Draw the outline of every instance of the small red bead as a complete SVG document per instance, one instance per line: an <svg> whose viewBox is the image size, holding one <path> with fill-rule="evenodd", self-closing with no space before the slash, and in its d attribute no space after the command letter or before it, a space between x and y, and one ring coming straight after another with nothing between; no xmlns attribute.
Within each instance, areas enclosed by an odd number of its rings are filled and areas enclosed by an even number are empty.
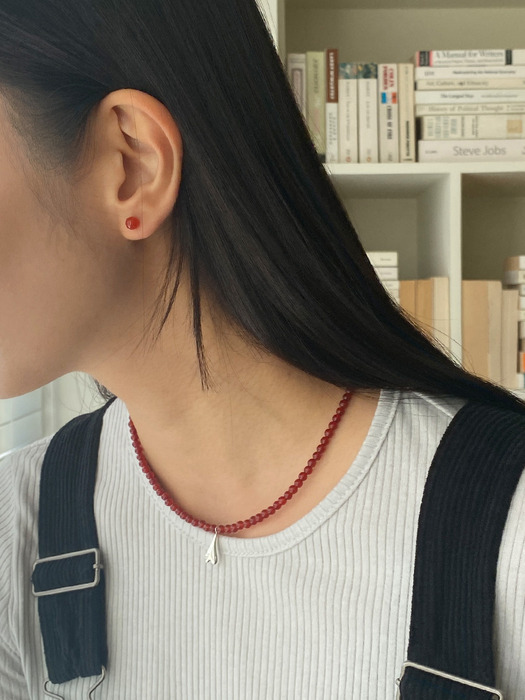
<svg viewBox="0 0 525 700"><path fill-rule="evenodd" d="M328 436L327 438L325 434L325 436L321 438L320 443L321 445L326 446L326 445L329 441Z"/></svg>
<svg viewBox="0 0 525 700"><path fill-rule="evenodd" d="M237 524L237 528L239 529L243 529L244 527L244 521L238 521Z"/></svg>
<svg viewBox="0 0 525 700"><path fill-rule="evenodd" d="M331 437L333 433L333 429L327 428L329 429L325 430L324 435L329 438L330 437Z"/></svg>
<svg viewBox="0 0 525 700"><path fill-rule="evenodd" d="M140 225L140 220L136 217L129 217L126 221L126 225L128 229L132 230L137 229Z"/></svg>
<svg viewBox="0 0 525 700"><path fill-rule="evenodd" d="M308 465L304 468L303 472L307 475L309 475L312 473L313 469L313 467Z"/></svg>
<svg viewBox="0 0 525 700"><path fill-rule="evenodd" d="M297 489L303 486L303 480L302 480L298 478L294 481L294 487L295 485Z"/></svg>
<svg viewBox="0 0 525 700"><path fill-rule="evenodd" d="M269 506L267 510L268 510L269 515L273 515L274 514L276 510L274 506L272 505L273 506Z"/></svg>
<svg viewBox="0 0 525 700"><path fill-rule="evenodd" d="M341 416L344 412L344 408L340 407L339 406L336 410L336 415L337 415Z"/></svg>
<svg viewBox="0 0 525 700"><path fill-rule="evenodd" d="M308 475L303 470L298 476L298 480L300 480L304 482L307 479Z"/></svg>
<svg viewBox="0 0 525 700"><path fill-rule="evenodd" d="M334 430L337 426L337 421L335 421L331 420L329 424L329 429L330 429Z"/></svg>
<svg viewBox="0 0 525 700"><path fill-rule="evenodd" d="M316 464L316 460L314 459L309 459L307 463L308 466L313 468Z"/></svg>
<svg viewBox="0 0 525 700"><path fill-rule="evenodd" d="M265 519L269 517L270 516L270 512L269 509L264 509L262 512L263 518Z"/></svg>
<svg viewBox="0 0 525 700"><path fill-rule="evenodd" d="M289 491L291 495L293 495L297 492L298 488L295 484L294 484L290 486L288 490Z"/></svg>
<svg viewBox="0 0 525 700"><path fill-rule="evenodd" d="M246 529L250 527L252 523L251 522L250 520L245 520L244 522L244 526Z"/></svg>

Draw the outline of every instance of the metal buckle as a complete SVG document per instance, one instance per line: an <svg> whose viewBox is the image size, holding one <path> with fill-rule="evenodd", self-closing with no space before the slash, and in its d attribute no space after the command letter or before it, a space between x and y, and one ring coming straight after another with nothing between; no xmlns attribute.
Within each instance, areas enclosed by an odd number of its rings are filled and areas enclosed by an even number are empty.
<svg viewBox="0 0 525 700"><path fill-rule="evenodd" d="M39 564L51 561L55 561L91 553L95 553L95 562L93 566L94 572L94 579L90 582L41 591L35 591L33 580L32 583L32 592L35 597L38 597L74 591L96 587L100 581L100 571L103 567L100 561L100 550L96 548L87 549L64 554L37 559L33 566L33 573Z"/></svg>
<svg viewBox="0 0 525 700"><path fill-rule="evenodd" d="M405 661L402 666L402 672L400 677L396 681L398 688L396 700L402 700L400 688L400 683L406 669L406 667L411 666L420 670L426 671L444 678L456 681L474 688L487 691L493 694L492 700L503 700L503 694L499 690L477 683L473 681L450 674L425 666L409 661Z"/></svg>

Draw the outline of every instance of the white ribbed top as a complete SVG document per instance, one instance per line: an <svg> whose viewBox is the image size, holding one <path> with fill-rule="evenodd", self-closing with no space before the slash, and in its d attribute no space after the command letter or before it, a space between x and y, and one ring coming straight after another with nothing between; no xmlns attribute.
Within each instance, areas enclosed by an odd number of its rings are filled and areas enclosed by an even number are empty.
<svg viewBox="0 0 525 700"><path fill-rule="evenodd" d="M94 695L95 700L333 700L338 699L395 700L397 679L406 656L410 622L412 581L419 510L428 469L443 433L464 399L444 400L412 392L383 390L368 434L355 460L333 490L304 517L280 532L264 537L219 537L220 559L218 566L204 563L212 535L178 518L155 493L141 469L132 446L126 405L118 398L106 411L101 439L95 506L99 538L106 573L109 658L107 678ZM36 604L30 585L32 563L37 557L38 474L50 436L0 461L0 699L11 700L44 699L42 685L46 677ZM500 549L496 586L495 644L497 685L506 700L524 700L525 690L525 478L521 479L512 501ZM93 678L48 686L67 700L85 700Z"/></svg>

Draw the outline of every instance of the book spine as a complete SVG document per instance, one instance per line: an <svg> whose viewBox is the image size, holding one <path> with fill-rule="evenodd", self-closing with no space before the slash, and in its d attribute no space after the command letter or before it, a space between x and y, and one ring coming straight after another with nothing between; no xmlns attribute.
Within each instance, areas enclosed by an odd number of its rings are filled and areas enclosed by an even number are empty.
<svg viewBox="0 0 525 700"><path fill-rule="evenodd" d="M367 255L372 265L375 266L394 267L398 266L398 251L369 251Z"/></svg>
<svg viewBox="0 0 525 700"><path fill-rule="evenodd" d="M399 114L399 158L400 162L415 162L416 158L415 113L414 110L414 66L410 63L400 63L398 66L398 92Z"/></svg>
<svg viewBox="0 0 525 700"><path fill-rule="evenodd" d="M359 163L375 163L379 162L378 143L378 105L377 86L378 82L377 73L377 63L369 63L365 64L359 64L357 76L358 92L359 149Z"/></svg>
<svg viewBox="0 0 525 700"><path fill-rule="evenodd" d="M379 63L378 68L378 120L379 142L379 162L399 162L399 115L397 99L397 90L398 84L396 63Z"/></svg>
<svg viewBox="0 0 525 700"><path fill-rule="evenodd" d="M511 65L503 66L465 66L451 65L443 67L430 67L426 66L414 68L414 76L415 80L430 79L470 78L477 77L505 78L514 77L525 77L525 66L515 66Z"/></svg>
<svg viewBox="0 0 525 700"><path fill-rule="evenodd" d="M339 137L340 147L339 162L344 163L355 163L359 162L358 138L358 108L357 85L357 63L339 63Z"/></svg>
<svg viewBox="0 0 525 700"><path fill-rule="evenodd" d="M414 62L415 66L434 66L439 67L443 66L458 65L466 66L471 65L525 65L525 49L493 49L484 50L481 49L477 50L441 50L419 51L415 52Z"/></svg>
<svg viewBox="0 0 525 700"><path fill-rule="evenodd" d="M398 270L397 266L374 266L376 273L381 281L389 281L398 280Z"/></svg>
<svg viewBox="0 0 525 700"><path fill-rule="evenodd" d="M307 73L307 125L321 163L326 162L326 119L325 96L326 87L325 66L325 51L306 51Z"/></svg>
<svg viewBox="0 0 525 700"><path fill-rule="evenodd" d="M502 115L449 115L425 116L420 118L420 134L422 140L447 139L508 139L525 138L525 114L512 116Z"/></svg>
<svg viewBox="0 0 525 700"><path fill-rule="evenodd" d="M504 259L504 271L511 270L525 270L525 255L520 255L516 256L510 256Z"/></svg>
<svg viewBox="0 0 525 700"><path fill-rule="evenodd" d="M525 87L525 77L510 77L506 78L486 77L458 77L454 78L437 78L419 79L415 81L415 90L463 90L486 89L507 89L512 90L517 89L521 89Z"/></svg>
<svg viewBox="0 0 525 700"><path fill-rule="evenodd" d="M525 269L516 269L512 270L505 270L503 276L503 284L508 285L518 285L525 284Z"/></svg>
<svg viewBox="0 0 525 700"><path fill-rule="evenodd" d="M295 95L296 100L305 120L306 120L306 60L306 54L302 53L288 53L287 68L288 76L290 84Z"/></svg>
<svg viewBox="0 0 525 700"><path fill-rule="evenodd" d="M419 162L447 162L480 161L484 160L491 161L497 161L520 160L525 158L525 139L489 139L481 142L474 140L446 140L438 141L418 140L418 156Z"/></svg>
<svg viewBox="0 0 525 700"><path fill-rule="evenodd" d="M458 102L467 103L486 103L525 102L525 89L507 90L453 90L445 91L431 90L415 91L415 105L426 104L454 104Z"/></svg>
<svg viewBox="0 0 525 700"><path fill-rule="evenodd" d="M437 104L425 104L415 105L414 113L416 118L428 115L453 114L521 114L525 113L525 100L524 102L508 103L493 103L483 104L477 103Z"/></svg>
<svg viewBox="0 0 525 700"><path fill-rule="evenodd" d="M335 163L339 162L339 133L338 104L339 100L338 89L338 49L326 49L326 163Z"/></svg>

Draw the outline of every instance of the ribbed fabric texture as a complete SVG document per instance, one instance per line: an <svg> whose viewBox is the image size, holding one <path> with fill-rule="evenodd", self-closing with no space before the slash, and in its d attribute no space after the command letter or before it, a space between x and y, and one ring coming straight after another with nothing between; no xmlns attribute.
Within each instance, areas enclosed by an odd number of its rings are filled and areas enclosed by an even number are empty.
<svg viewBox="0 0 525 700"><path fill-rule="evenodd" d="M204 562L211 535L179 519L154 492L135 457L127 424L127 406L118 399L104 416L95 499L98 534L105 565L109 648L108 676L93 697L129 700L365 699L395 700L396 681L407 652L418 516L429 466L445 429L464 400L437 400L423 394L383 390L370 430L359 453L335 488L308 514L280 533L258 538L219 537L220 563L214 567ZM31 566L37 555L38 490L40 469L48 437L0 461L0 699L14 700L43 698L42 684L46 676L36 604L30 587ZM497 569L494 632L496 681L506 700L524 700L525 680L525 481L522 477L514 494L503 534ZM93 679L83 679L49 687L69 700L85 699Z"/></svg>

